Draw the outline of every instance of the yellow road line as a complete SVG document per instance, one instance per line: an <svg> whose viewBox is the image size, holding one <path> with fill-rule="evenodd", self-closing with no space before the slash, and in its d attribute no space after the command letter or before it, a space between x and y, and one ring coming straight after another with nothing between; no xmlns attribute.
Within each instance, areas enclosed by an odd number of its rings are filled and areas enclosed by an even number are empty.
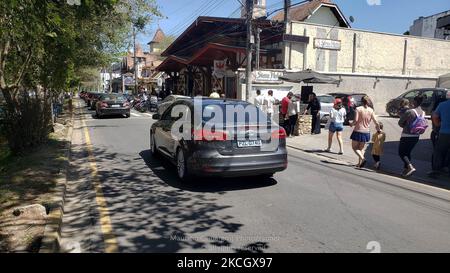
<svg viewBox="0 0 450 273"><path fill-rule="evenodd" d="M96 200L100 217L100 221L101 231L104 237L105 251L107 253L113 253L118 252L118 245L117 240L112 228L112 224L106 200L104 196L98 173L97 165L94 157L92 145L88 129L84 120L82 120L82 126L83 124L87 151L88 151L88 158L90 165L92 180L96 196Z"/></svg>

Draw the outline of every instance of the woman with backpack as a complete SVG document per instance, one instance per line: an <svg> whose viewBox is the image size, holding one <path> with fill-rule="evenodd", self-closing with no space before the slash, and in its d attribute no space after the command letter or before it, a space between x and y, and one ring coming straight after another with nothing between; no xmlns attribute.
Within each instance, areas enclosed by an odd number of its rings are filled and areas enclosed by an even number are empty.
<svg viewBox="0 0 450 273"><path fill-rule="evenodd" d="M400 116L399 125L403 130L401 136L398 153L400 157L404 164L404 169L401 176L406 177L411 176L416 170L411 162L411 153L412 151L419 141L420 135L423 134L428 126L425 117L425 112L421 108L424 99L425 98L421 95L414 97L413 107L415 107L404 112L404 114Z"/></svg>

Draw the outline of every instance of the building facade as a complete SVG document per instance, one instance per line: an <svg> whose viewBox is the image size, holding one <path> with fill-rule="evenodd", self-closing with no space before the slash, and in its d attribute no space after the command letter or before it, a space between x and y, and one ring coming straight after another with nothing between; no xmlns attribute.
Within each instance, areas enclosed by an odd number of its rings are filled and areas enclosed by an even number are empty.
<svg viewBox="0 0 450 273"><path fill-rule="evenodd" d="M450 10L430 16L426 17L421 17L415 20L413 24L410 28L409 33L410 35L423 37L440 39L449 40L450 38Z"/></svg>
<svg viewBox="0 0 450 273"><path fill-rule="evenodd" d="M175 93L190 95L208 95L214 89L219 89L228 97L252 101L258 88L265 94L272 89L275 97L281 99L290 91L300 93L304 84L292 83L279 80L279 76L288 71L297 71L309 69L329 75L339 80L338 84L316 84L312 87L317 94L324 94L333 92L366 93L371 97L378 112L383 113L386 103L391 99L413 88L436 87L439 76L450 72L450 41L439 39L401 35L353 29L337 5L328 0L312 0L289 8L288 25L284 25L284 11L279 12L269 19L263 18L255 21L261 31L260 38L260 58L253 51L253 60L260 59L260 67L253 61L252 72L253 91L249 92L250 97L246 97L245 82L246 24L244 19L200 17L162 54L166 59L157 69L170 75L167 86Z"/></svg>
<svg viewBox="0 0 450 273"><path fill-rule="evenodd" d="M162 42L166 37L163 31L159 27L154 35L153 39L148 43L149 51L144 51L139 43L136 46L136 55L135 57L134 52L129 51L126 57L123 58L122 65L122 75L130 74L134 76L134 62L136 56L136 67L139 88L142 88L147 91L150 91L158 86L157 79L152 76L157 75L156 67L162 63L161 53L162 49ZM134 90L134 82L128 82L123 80L123 86L124 90Z"/></svg>

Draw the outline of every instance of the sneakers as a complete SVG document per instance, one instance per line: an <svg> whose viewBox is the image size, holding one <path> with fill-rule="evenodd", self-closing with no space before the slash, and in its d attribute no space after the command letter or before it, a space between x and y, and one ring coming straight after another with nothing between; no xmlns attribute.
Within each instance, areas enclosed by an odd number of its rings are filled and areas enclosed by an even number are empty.
<svg viewBox="0 0 450 273"><path fill-rule="evenodd" d="M381 163L380 162L376 162L374 165L374 169L379 170L380 170Z"/></svg>
<svg viewBox="0 0 450 273"><path fill-rule="evenodd" d="M407 177L411 176L416 170L413 166L414 165L410 165L406 168L408 169L405 169L403 174L402 175L402 176Z"/></svg>
<svg viewBox="0 0 450 273"><path fill-rule="evenodd" d="M331 151L331 149L327 148L328 149L324 149L323 152L330 153Z"/></svg>

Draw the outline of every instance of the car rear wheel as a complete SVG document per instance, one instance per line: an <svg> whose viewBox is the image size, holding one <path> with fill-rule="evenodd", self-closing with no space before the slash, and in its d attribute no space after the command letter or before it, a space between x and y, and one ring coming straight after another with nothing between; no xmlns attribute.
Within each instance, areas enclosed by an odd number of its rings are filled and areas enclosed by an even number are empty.
<svg viewBox="0 0 450 273"><path fill-rule="evenodd" d="M188 167L187 169L186 159L183 150L180 148L179 148L176 155L176 165L178 177L183 181L188 181L190 177L188 173Z"/></svg>

